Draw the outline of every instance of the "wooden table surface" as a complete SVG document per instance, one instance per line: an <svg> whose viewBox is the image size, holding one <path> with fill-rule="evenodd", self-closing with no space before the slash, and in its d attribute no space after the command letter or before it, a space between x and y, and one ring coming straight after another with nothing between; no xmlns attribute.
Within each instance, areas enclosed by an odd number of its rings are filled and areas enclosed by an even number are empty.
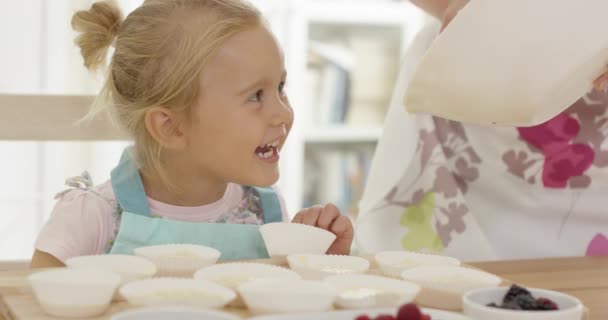
<svg viewBox="0 0 608 320"><path fill-rule="evenodd" d="M527 286L556 290L573 295L581 299L590 311L590 320L608 320L608 257L598 257L596 258L569 258L475 263L471 264L478 268L498 275L507 280ZM25 277L33 271L26 269L19 269L0 271L0 317L9 320L46 320L57 319L45 315L35 301L27 284ZM96 319L109 319L112 314L130 308L126 303L119 303L113 305L107 314ZM4 267L0 265L0 270Z"/></svg>

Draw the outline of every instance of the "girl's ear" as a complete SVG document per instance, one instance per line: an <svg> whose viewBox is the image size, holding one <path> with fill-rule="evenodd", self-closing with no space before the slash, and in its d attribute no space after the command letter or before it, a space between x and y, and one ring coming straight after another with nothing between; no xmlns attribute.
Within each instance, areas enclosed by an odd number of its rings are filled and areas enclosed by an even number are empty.
<svg viewBox="0 0 608 320"><path fill-rule="evenodd" d="M146 111L144 122L145 121L146 128L150 134L157 142L162 147L168 149L181 149L185 148L187 144L186 137L180 125L180 120L176 114L176 113L168 109L160 107L153 107Z"/></svg>

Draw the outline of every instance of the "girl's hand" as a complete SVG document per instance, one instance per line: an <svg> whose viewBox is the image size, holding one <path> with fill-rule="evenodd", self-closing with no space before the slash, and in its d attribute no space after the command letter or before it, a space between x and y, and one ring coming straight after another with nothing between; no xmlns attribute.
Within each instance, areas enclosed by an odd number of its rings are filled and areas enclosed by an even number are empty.
<svg viewBox="0 0 608 320"><path fill-rule="evenodd" d="M449 0L445 11L441 19L442 25L442 26L441 30L445 29L450 22L454 19L461 9L465 7L468 4L469 0Z"/></svg>
<svg viewBox="0 0 608 320"><path fill-rule="evenodd" d="M351 246L354 236L354 231L353 226L350 220L347 216L342 215L336 206L332 204L328 204L324 206L316 206L299 211L291 222L298 223L314 226L331 232L337 237L326 253L328 254L349 255Z"/></svg>

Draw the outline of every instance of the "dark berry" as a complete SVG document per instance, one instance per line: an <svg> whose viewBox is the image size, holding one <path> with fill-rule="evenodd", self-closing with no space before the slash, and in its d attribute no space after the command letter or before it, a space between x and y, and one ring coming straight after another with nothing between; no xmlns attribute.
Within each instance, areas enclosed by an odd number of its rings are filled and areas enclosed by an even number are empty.
<svg viewBox="0 0 608 320"><path fill-rule="evenodd" d="M395 317L391 315L380 315L376 317L375 320L395 320Z"/></svg>
<svg viewBox="0 0 608 320"><path fill-rule="evenodd" d="M549 299L545 298L538 298L536 301L538 308L538 310L559 310L559 308L555 302Z"/></svg>
<svg viewBox="0 0 608 320"><path fill-rule="evenodd" d="M415 304L412 303L404 305L398 310L396 320L420 320L422 315L420 310L418 306Z"/></svg>
<svg viewBox="0 0 608 320"><path fill-rule="evenodd" d="M509 290L506 294L503 300L503 304L505 304L514 300L518 297L521 296L530 296L531 298L531 293L526 289L517 285L512 285Z"/></svg>
<svg viewBox="0 0 608 320"><path fill-rule="evenodd" d="M515 300L514 302L518 304L521 308L522 310L526 310L531 311L538 310L538 305L535 299L530 295L519 295Z"/></svg>
<svg viewBox="0 0 608 320"><path fill-rule="evenodd" d="M355 320L371 320L371 318L367 315L361 315L357 317L356 316Z"/></svg>
<svg viewBox="0 0 608 320"><path fill-rule="evenodd" d="M522 310L521 306L515 301L510 301L506 303L505 302L502 306L498 307L504 309L517 310Z"/></svg>

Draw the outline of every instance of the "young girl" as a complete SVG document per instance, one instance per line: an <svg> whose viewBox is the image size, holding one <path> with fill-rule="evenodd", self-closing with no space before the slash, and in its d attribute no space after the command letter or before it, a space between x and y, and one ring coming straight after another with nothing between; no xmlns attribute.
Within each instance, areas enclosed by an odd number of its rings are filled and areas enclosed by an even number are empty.
<svg viewBox="0 0 608 320"><path fill-rule="evenodd" d="M260 224L287 220L283 199L272 186L279 177L279 153L292 125L293 113L284 90L286 75L282 53L276 41L264 23L259 11L247 3L237 0L147 0L123 21L120 11L112 2L97 2L87 11L80 11L73 16L72 25L80 34L76 41L81 50L86 68L94 70L103 65L109 46L115 47L104 87L95 104L94 112L108 106L118 122L134 139L134 146L124 151L121 161L112 172L109 182L93 187L86 175L71 182L78 187L62 194L48 222L38 237L32 263L34 267L60 266L71 256L110 253L130 253L138 246L171 243L193 243L214 247L221 251L224 260L263 258L268 255L258 230ZM324 228L338 237L327 253L348 254L353 236L352 224L332 204L301 210L292 221Z"/></svg>

